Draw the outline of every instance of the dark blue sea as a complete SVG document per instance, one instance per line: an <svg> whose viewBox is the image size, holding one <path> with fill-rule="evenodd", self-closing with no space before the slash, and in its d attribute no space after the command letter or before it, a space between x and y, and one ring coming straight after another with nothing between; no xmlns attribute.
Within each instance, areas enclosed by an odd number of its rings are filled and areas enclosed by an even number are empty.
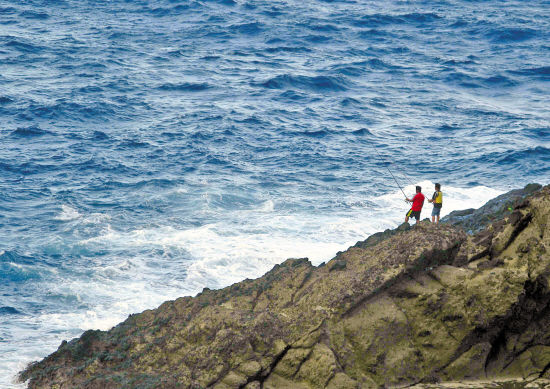
<svg viewBox="0 0 550 389"><path fill-rule="evenodd" d="M55 350L62 340L76 337L89 328L108 329L132 313L157 306L163 301L259 276L288 257L308 257L317 265L369 234L401 223L408 208L389 170L409 196L418 183L428 195L439 181L444 191L443 215L455 209L476 207L504 191L533 182L550 182L550 1L511 1L223 0L114 0L0 0L0 388L19 387L12 380L19 369Z"/></svg>

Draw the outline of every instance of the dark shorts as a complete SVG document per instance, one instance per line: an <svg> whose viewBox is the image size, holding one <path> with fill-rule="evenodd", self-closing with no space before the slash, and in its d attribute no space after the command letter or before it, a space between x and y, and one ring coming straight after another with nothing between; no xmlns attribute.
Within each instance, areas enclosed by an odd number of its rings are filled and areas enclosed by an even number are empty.
<svg viewBox="0 0 550 389"><path fill-rule="evenodd" d="M408 211L406 215L408 217L413 217L417 220L421 219L420 218L420 211L412 211L412 209Z"/></svg>
<svg viewBox="0 0 550 389"><path fill-rule="evenodd" d="M442 209L439 207L435 207L435 205L432 211L431 216L438 216L440 215L440 211Z"/></svg>

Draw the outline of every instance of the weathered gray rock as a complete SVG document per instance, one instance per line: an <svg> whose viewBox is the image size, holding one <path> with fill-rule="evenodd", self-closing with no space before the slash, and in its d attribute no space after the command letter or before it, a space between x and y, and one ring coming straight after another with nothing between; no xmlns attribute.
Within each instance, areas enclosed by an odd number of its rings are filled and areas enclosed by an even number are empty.
<svg viewBox="0 0 550 389"><path fill-rule="evenodd" d="M478 232L485 228L490 224L499 219L507 215L528 196L533 194L543 187L539 184L534 183L526 185L523 189L512 190L488 201L486 204L478 209L470 209L454 211L441 219L441 222L451 224L462 228L470 234Z"/></svg>

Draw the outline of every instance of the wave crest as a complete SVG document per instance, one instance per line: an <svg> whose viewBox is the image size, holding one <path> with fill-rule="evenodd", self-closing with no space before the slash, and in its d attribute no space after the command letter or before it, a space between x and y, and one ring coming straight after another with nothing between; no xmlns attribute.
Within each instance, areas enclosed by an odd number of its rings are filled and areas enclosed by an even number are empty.
<svg viewBox="0 0 550 389"><path fill-rule="evenodd" d="M293 88L314 91L320 92L329 91L347 91L349 82L345 80L343 76L296 76L287 74L283 74L272 78L260 84L262 86L269 89L278 89Z"/></svg>
<svg viewBox="0 0 550 389"><path fill-rule="evenodd" d="M202 83L184 82L177 84L172 83L168 83L161 85L158 89L165 91L176 91L193 92L197 92L207 90L213 87L207 83Z"/></svg>

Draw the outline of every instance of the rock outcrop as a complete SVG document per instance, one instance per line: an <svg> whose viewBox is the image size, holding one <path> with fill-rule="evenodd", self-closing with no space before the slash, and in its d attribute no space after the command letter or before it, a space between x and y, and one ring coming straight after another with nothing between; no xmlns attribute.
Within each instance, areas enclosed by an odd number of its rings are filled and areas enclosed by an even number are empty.
<svg viewBox="0 0 550 389"><path fill-rule="evenodd" d="M461 228L470 233L475 233L485 228L493 222L502 218L518 205L528 196L538 191L543 187L539 184L533 183L525 186L524 188L510 191L490 200L484 205L477 209L470 209L454 211L440 220L444 223L448 223Z"/></svg>
<svg viewBox="0 0 550 389"><path fill-rule="evenodd" d="M355 388L400 387L447 381L550 378L550 185L512 204L502 204L492 224L472 236L448 223L436 226L423 222L414 227L382 233L341 253L326 264L314 268L307 259L290 259L256 280L246 280L220 290L205 290L195 297L186 297L164 303L159 308L134 315L109 331L87 331L78 339L62 343L58 350L43 360L30 365L20 376L32 388L247 388Z"/></svg>

